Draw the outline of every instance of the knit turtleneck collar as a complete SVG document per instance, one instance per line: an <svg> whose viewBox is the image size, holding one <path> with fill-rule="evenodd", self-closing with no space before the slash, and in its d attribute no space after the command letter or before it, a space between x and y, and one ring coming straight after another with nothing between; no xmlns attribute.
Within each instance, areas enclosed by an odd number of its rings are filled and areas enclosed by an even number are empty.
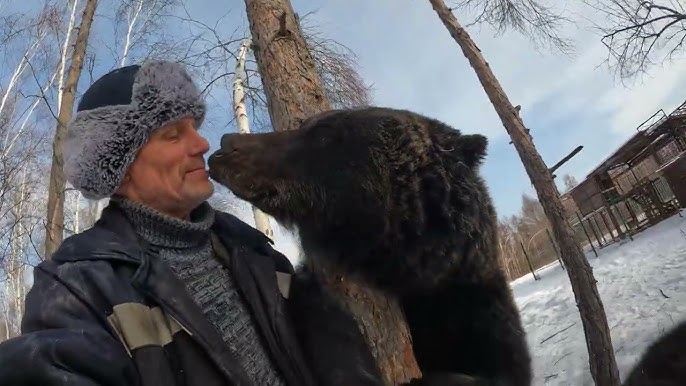
<svg viewBox="0 0 686 386"><path fill-rule="evenodd" d="M162 213L151 208L119 196L115 196L111 199L119 204L131 222L136 232L146 241L154 246L164 249L192 249L201 247L209 242L210 230L215 218L215 212L207 202L203 203L192 212L190 221L182 220Z"/></svg>

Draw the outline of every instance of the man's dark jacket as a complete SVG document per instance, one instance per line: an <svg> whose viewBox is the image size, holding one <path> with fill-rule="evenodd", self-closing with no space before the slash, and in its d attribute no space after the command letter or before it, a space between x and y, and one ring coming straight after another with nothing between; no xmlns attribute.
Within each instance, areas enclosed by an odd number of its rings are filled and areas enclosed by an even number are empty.
<svg viewBox="0 0 686 386"><path fill-rule="evenodd" d="M34 283L26 298L21 336L0 344L0 385L137 385L142 386L165 385L177 386L253 385L218 333L154 249L138 237L116 203L110 203L95 226L85 232L67 238L50 260L43 262L34 269ZM229 253L220 261L228 266L249 307L271 357L288 385L347 384L373 385L380 383L377 369L359 334L348 328L338 337L352 344L339 347L341 355L335 355L337 363L332 359L314 358L306 353L318 349L317 334L329 334L322 330L308 337L306 329L332 321L347 320L349 328L352 321L330 307L314 311L311 302L293 302L285 298L275 276L291 277L294 272L291 262L271 247L266 236L231 215L217 211L213 232ZM302 286L301 295L323 296L311 283ZM294 321L291 315L300 314L311 309L311 314ZM291 299L297 290L291 287Z"/></svg>

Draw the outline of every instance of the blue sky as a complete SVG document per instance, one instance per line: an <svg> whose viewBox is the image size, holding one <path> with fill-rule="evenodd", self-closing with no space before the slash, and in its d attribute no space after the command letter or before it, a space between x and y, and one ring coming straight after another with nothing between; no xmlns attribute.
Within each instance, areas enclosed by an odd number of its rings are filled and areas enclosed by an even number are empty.
<svg viewBox="0 0 686 386"><path fill-rule="evenodd" d="M489 155L484 164L483 171L499 214L503 216L515 214L520 210L522 193L535 194L518 156L470 66L426 0L330 0L324 1L292 0L294 10L301 14L316 11L310 18L325 34L352 49L358 56L361 74L374 88L373 98L376 105L409 109L440 119L465 132L477 132L489 136ZM535 144L550 167L579 144L585 148L558 171L557 175L568 173L580 180L610 152L632 135L639 124L660 108L668 112L686 100L686 73L680 59L654 69L629 87L622 86L602 63L608 53L588 23L564 31L576 42L577 52L572 57L536 49L530 41L515 32L496 37L487 26L468 29L513 103L522 106L521 115L534 136ZM244 2L233 0L230 21L237 23L229 28L246 29ZM293 240L277 228L277 247L293 259L298 254ZM582 18L594 18L593 12L568 2L568 11ZM208 16L226 7L226 0L211 0L217 7L207 6ZM248 208L244 206L243 215L247 222L251 220Z"/></svg>
<svg viewBox="0 0 686 386"><path fill-rule="evenodd" d="M331 0L314 3L307 0L293 0L293 8L300 14L316 11L310 18L326 35L349 47L357 54L362 75L374 88L374 104L384 106L409 109L440 119L465 132L478 132L487 135L490 141L489 152L483 171L500 215L512 215L520 209L522 192L534 193L525 171L500 122L471 68L426 0ZM584 149L558 171L558 175L569 173L581 181L587 172L634 132L636 126L661 107L668 112L686 99L686 72L677 70L683 67L683 61L675 61L663 67L657 67L645 78L627 88L615 80L611 71L601 64L606 54L605 48L586 24L566 31L577 43L577 53L569 58L554 52L539 51L525 38L515 33L497 37L486 27L474 27L469 30L513 103L522 106L522 117L534 136L535 143L548 165L552 165L578 145L583 145ZM226 20L237 23L230 28L246 28L244 2L233 0L231 14ZM226 0L211 0L205 10L227 9ZM569 12L579 12L588 17L588 10L570 8Z"/></svg>

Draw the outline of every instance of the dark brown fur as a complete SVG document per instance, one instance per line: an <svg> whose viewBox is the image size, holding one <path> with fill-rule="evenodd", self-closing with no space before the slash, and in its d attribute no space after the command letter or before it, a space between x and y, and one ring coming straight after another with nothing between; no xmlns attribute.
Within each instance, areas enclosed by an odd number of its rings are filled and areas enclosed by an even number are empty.
<svg viewBox="0 0 686 386"><path fill-rule="evenodd" d="M643 354L641 358L627 377L622 386L678 386L686 385L686 319L677 326L663 335L650 345Z"/></svg>
<svg viewBox="0 0 686 386"><path fill-rule="evenodd" d="M297 228L307 258L325 259L400 298L411 330L416 357L423 374L465 374L475 377L457 376L434 377L445 380L434 384L464 385L468 384L529 385L531 380L530 359L517 309L498 262L496 218L489 194L478 170L486 151L487 139L479 135L466 135L438 121L408 111L383 108L365 108L353 110L335 110L308 118L297 131L247 135L227 135L222 138L222 149L208 159L212 178L286 225ZM331 355L324 341L323 352L312 355Z"/></svg>

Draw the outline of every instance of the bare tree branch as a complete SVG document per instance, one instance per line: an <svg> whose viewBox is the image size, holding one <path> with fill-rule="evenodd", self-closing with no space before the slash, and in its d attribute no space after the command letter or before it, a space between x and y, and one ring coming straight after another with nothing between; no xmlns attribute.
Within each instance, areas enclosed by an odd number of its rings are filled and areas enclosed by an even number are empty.
<svg viewBox="0 0 686 386"><path fill-rule="evenodd" d="M571 20L553 7L545 5L541 0L459 0L452 9L457 9L475 12L477 15L472 22L465 25L469 27L476 24L485 23L496 31L496 35L500 35L509 30L514 30L522 34L532 41L536 47L549 47L565 54L572 54L575 50L572 40L564 36L560 32L564 26L571 24Z"/></svg>
<svg viewBox="0 0 686 386"><path fill-rule="evenodd" d="M659 0L584 0L587 4L602 15L603 23L595 23L602 35L601 41L608 48L608 56L606 62L622 80L633 78L647 71L651 66L673 60L683 54L684 44L686 40L686 11L683 1Z"/></svg>
<svg viewBox="0 0 686 386"><path fill-rule="evenodd" d="M351 49L334 40L323 37L319 27L309 22L311 12L299 18L300 27L315 64L316 69L325 89L328 98L334 108L346 108L370 105L372 87L366 84L359 73L360 66L357 61L357 57Z"/></svg>

